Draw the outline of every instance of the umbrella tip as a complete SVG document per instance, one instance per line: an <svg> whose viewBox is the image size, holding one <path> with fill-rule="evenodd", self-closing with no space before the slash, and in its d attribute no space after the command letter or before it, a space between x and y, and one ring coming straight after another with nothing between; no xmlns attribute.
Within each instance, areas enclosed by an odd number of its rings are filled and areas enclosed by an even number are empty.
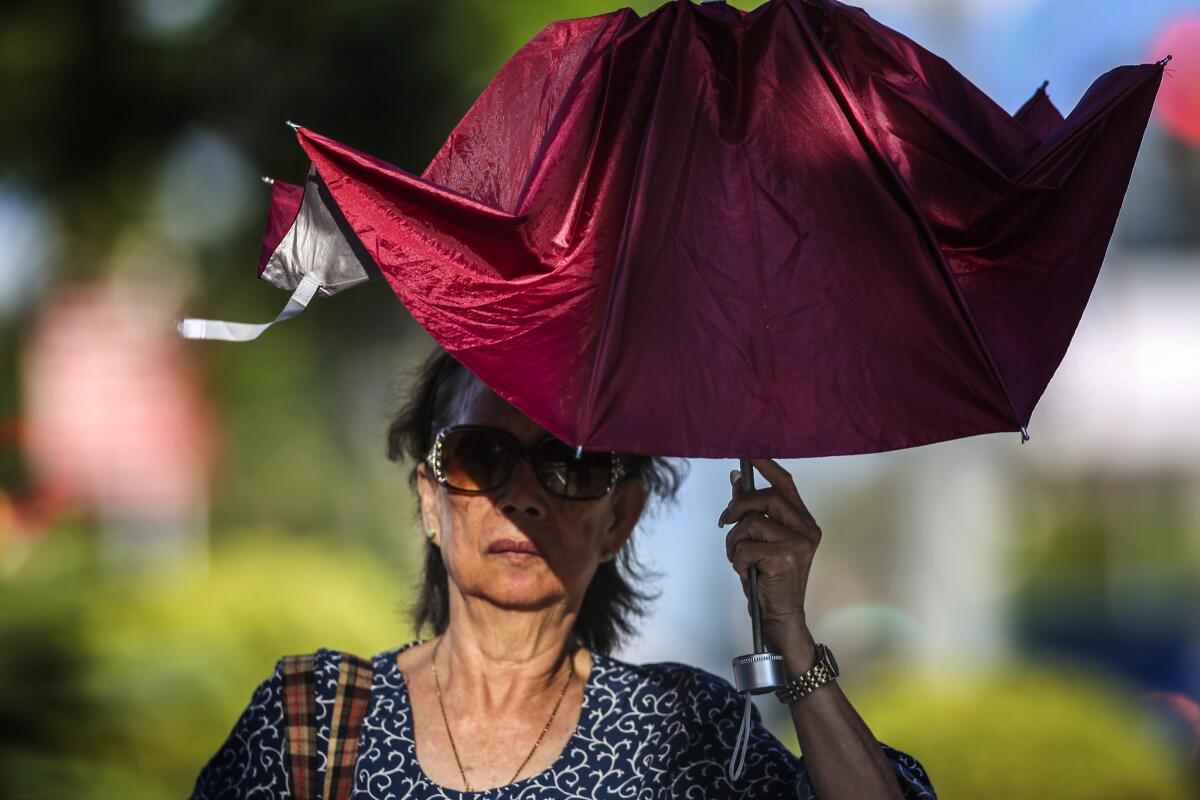
<svg viewBox="0 0 1200 800"><path fill-rule="evenodd" d="M1040 91L1044 93L1047 87L1048 87L1049 81L1045 80L1042 85L1041 84Z"/></svg>
<svg viewBox="0 0 1200 800"><path fill-rule="evenodd" d="M1169 62L1172 60L1173 56L1169 54L1162 59L1157 62L1157 65L1161 66L1165 66Z"/></svg>
<svg viewBox="0 0 1200 800"><path fill-rule="evenodd" d="M582 445L577 445L575 452L575 457L577 461L580 458L583 450Z"/></svg>
<svg viewBox="0 0 1200 800"><path fill-rule="evenodd" d="M273 185L276 180L268 176L261 176L261 180L264 184L269 185Z"/></svg>
<svg viewBox="0 0 1200 800"><path fill-rule="evenodd" d="M290 121L286 121L286 125L295 130L299 129L300 125L289 120Z"/></svg>
<svg viewBox="0 0 1200 800"><path fill-rule="evenodd" d="M1020 430L1022 437L1021 443L1023 444L1031 439L1025 426L1021 426Z"/></svg>

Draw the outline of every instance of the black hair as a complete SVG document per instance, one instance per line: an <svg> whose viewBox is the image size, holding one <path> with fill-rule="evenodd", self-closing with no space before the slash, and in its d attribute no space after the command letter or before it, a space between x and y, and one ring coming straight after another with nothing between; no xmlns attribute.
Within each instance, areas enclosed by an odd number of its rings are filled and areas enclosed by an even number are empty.
<svg viewBox="0 0 1200 800"><path fill-rule="evenodd" d="M477 378L447 352L438 346L414 372L406 398L390 420L387 439L387 456L392 462L412 461L408 482L415 492L418 478L417 467L430 451L437 431L451 422L457 397ZM600 563L586 591L573 631L579 645L603 654L611 653L625 638L634 633L634 619L644 615L649 602L655 596L642 586L647 578L634 553L634 548L627 544L613 560ZM439 547L426 540L422 576L412 616L417 632L427 627L436 635L442 635L449 623L449 580ZM686 473L683 461L646 455L624 454L625 480L640 480L651 501L673 501ZM420 521L419 505L416 514Z"/></svg>

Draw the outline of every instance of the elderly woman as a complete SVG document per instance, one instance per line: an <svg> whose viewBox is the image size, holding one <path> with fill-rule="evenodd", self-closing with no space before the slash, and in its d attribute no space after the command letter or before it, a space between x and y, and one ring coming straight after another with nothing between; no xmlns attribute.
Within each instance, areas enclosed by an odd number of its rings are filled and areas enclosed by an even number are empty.
<svg viewBox="0 0 1200 800"><path fill-rule="evenodd" d="M803 606L810 567L821 535L786 470L770 459L753 461L771 486L742 494L732 475L731 500L716 521L729 527L725 553L745 586L750 565L758 565L764 637L784 657L789 676L808 675L808 689L791 695L789 710L804 757L794 756L752 716L744 772L731 782L726 770L742 720L744 701L726 681L699 669L673 663L631 665L609 655L639 614L646 596L631 583L628 542L650 496L672 497L680 476L665 459L596 452L577 453L487 388L448 354L437 350L421 369L412 396L390 427L389 458L411 458L425 536L425 566L414 621L434 636L372 657L357 705L335 687L355 657L326 649L316 652L301 691L288 690L285 659L256 692L228 739L198 777L194 798L311 797L394 798L704 798L733 797L850 799L935 797L927 775L915 759L879 743L839 688L828 651L813 641ZM324 757L332 725L358 712L357 742ZM304 725L314 732L304 745L294 743Z"/></svg>

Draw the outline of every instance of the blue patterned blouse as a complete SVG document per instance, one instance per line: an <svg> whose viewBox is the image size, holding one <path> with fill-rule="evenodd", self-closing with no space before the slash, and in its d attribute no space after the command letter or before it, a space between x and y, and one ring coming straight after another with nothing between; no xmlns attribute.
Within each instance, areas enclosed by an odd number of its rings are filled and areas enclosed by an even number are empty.
<svg viewBox="0 0 1200 800"><path fill-rule="evenodd" d="M551 768L509 785L471 794L440 786L427 777L417 760L410 705L405 682L394 656L410 644L374 655L372 689L359 743L352 799L434 798L449 800L512 798L527 800L554 798L649 800L721 798L816 798L802 761L761 725L756 710L744 774L731 786L726 771L745 703L729 683L703 670L674 663L632 665L594 653L577 728ZM200 773L192 797L207 800L238 798L290 798L283 723L281 664L260 686L226 741ZM315 654L319 748L325 753L341 652L323 649ZM906 798L935 798L929 777L913 757L881 744L895 770Z"/></svg>

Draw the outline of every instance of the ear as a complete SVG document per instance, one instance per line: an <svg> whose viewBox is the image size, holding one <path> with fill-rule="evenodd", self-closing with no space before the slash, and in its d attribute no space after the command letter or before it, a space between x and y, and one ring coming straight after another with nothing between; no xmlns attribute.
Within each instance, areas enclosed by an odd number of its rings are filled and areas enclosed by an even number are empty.
<svg viewBox="0 0 1200 800"><path fill-rule="evenodd" d="M605 547L615 554L626 544L643 512L647 501L647 494L641 480L631 480L622 484L615 490L613 500L613 521L605 535Z"/></svg>
<svg viewBox="0 0 1200 800"><path fill-rule="evenodd" d="M430 472L425 461L417 464L417 489L420 506L423 530L439 528L437 521L439 517L440 487Z"/></svg>

